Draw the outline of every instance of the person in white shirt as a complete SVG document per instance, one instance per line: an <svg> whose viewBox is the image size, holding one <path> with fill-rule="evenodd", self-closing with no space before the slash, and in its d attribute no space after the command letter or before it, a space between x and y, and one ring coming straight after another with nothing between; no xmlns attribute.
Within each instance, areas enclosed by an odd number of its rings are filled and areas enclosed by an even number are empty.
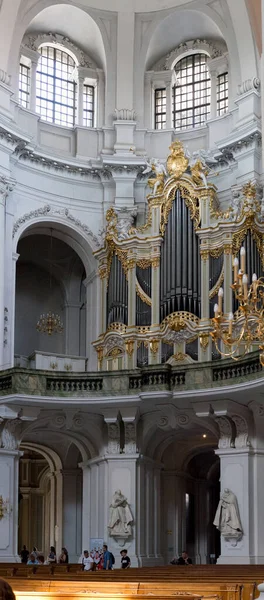
<svg viewBox="0 0 264 600"><path fill-rule="evenodd" d="M84 552L84 556L82 562L84 571L88 571L93 569L94 561L92 557L93 556L89 556L89 553L86 549Z"/></svg>

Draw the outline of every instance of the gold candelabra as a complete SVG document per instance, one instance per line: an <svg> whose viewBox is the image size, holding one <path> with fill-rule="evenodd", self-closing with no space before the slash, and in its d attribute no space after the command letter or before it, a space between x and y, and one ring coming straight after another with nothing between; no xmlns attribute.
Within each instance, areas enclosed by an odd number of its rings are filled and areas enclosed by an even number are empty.
<svg viewBox="0 0 264 600"><path fill-rule="evenodd" d="M49 312L45 314L40 315L39 321L37 322L36 329L41 333L45 333L49 335L50 336L55 333L62 333L63 329L63 323L62 323L59 315Z"/></svg>
<svg viewBox="0 0 264 600"><path fill-rule="evenodd" d="M233 259L233 266L234 272L233 283L231 287L238 305L235 315L231 312L227 314L223 312L223 299L224 293L223 288L220 288L218 294L218 302L214 307L214 317L212 320L212 325L213 329L210 333L215 344L217 350L223 357L230 357L235 360L239 360L246 354L252 350L252 345L257 343L260 350L260 363L264 367L264 278L258 278L256 274L253 274L251 284L246 273L246 252L243 246L240 251L240 269L238 257Z"/></svg>

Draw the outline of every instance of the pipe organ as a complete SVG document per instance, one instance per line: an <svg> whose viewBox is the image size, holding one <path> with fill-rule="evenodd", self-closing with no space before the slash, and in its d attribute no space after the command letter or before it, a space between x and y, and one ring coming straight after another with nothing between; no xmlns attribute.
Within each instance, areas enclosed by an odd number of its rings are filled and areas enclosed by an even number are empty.
<svg viewBox="0 0 264 600"><path fill-rule="evenodd" d="M244 244L247 258L247 272L251 277L254 273L263 276L264 254L264 216L255 186L248 182L236 196L228 210L220 211L216 187L208 181L209 170L204 159L197 159L195 163L189 161L180 142L176 140L172 143L165 167L155 160L148 183L152 191L147 197L148 211L146 222L143 226L128 228L122 232L114 206L107 211L106 218L107 224L103 247L95 253L99 263L98 272L100 279L100 334L94 345L97 352L99 370L130 369L163 363L175 364L199 361L209 361L220 357L212 343L210 333L212 329L211 320L220 287L224 287L223 307L226 313L236 310L230 286L232 282L233 260Z"/></svg>

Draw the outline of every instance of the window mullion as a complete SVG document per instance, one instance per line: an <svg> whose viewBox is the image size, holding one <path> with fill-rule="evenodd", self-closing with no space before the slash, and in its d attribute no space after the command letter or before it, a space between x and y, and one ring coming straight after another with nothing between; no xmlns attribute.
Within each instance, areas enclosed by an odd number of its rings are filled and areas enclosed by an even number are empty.
<svg viewBox="0 0 264 600"><path fill-rule="evenodd" d="M56 49L53 49L53 123L55 123L55 107L56 89L56 60L57 56L56 53Z"/></svg>

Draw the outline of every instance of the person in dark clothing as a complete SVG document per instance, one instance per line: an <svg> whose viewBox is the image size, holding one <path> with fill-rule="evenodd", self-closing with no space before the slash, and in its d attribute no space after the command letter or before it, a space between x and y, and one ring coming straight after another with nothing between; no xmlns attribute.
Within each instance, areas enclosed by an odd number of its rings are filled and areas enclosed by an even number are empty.
<svg viewBox="0 0 264 600"><path fill-rule="evenodd" d="M130 567L131 563L129 556L127 554L127 550L124 549L120 551L121 557L121 567L122 569L126 569Z"/></svg>
<svg viewBox="0 0 264 600"><path fill-rule="evenodd" d="M176 564L179 565L191 565L192 563L192 559L190 558L189 557L187 552L185 551L183 551Z"/></svg>
<svg viewBox="0 0 264 600"><path fill-rule="evenodd" d="M21 561L22 563L27 564L29 555L29 551L24 544L23 548L20 553Z"/></svg>

